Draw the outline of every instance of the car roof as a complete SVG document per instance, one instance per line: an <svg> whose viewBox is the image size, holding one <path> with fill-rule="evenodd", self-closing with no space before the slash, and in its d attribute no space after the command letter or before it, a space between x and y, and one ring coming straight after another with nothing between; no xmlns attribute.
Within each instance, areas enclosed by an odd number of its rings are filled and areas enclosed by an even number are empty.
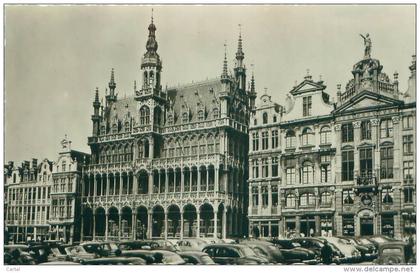
<svg viewBox="0 0 420 273"><path fill-rule="evenodd" d="M198 256L208 255L209 254L199 251L185 251L181 252L178 252L179 255L183 255Z"/></svg>

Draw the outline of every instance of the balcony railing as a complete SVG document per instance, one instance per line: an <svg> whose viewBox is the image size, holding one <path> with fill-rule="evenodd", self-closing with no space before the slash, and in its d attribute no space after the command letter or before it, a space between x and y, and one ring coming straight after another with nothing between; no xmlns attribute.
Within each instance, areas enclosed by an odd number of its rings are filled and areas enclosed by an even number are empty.
<svg viewBox="0 0 420 273"><path fill-rule="evenodd" d="M376 177L372 174L361 174L363 175L356 176L356 185L359 186L375 186L376 184Z"/></svg>

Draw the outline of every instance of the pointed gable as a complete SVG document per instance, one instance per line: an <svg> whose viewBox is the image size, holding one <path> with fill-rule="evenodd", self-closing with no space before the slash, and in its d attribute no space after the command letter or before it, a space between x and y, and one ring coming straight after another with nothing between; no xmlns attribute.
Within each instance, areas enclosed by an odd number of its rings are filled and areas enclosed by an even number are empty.
<svg viewBox="0 0 420 273"><path fill-rule="evenodd" d="M315 82L311 80L305 80L302 82L297 86L293 88L290 92L293 96L310 92L317 91L321 91L325 89L327 87L326 86L319 82Z"/></svg>
<svg viewBox="0 0 420 273"><path fill-rule="evenodd" d="M356 110L369 109L380 107L383 108L388 106L390 107L395 106L399 106L403 104L403 101L386 96L376 93L365 90L348 100L338 108L333 111L336 113L347 112Z"/></svg>

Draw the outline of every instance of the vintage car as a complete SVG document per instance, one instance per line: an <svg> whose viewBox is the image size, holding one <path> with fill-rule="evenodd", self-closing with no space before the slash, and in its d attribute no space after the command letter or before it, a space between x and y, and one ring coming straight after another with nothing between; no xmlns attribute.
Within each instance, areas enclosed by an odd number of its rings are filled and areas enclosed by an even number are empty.
<svg viewBox="0 0 420 273"><path fill-rule="evenodd" d="M52 261L50 262L41 263L40 265L46 265L59 266L76 265L82 265L79 263L68 261Z"/></svg>
<svg viewBox="0 0 420 273"><path fill-rule="evenodd" d="M18 244L20 245L5 245L4 248L4 264L9 265L31 265L36 264L36 262L34 258L29 254L29 247L26 245L22 245Z"/></svg>
<svg viewBox="0 0 420 273"><path fill-rule="evenodd" d="M102 257L104 258L100 258L85 260L81 261L82 266L83 265L145 265L146 261L140 258L128 257Z"/></svg>
<svg viewBox="0 0 420 273"><path fill-rule="evenodd" d="M345 263L353 263L362 261L360 252L357 249L349 240L341 238L335 237L320 237L321 240L326 241L331 245L335 246L343 255L344 253L344 258L341 259L340 262Z"/></svg>
<svg viewBox="0 0 420 273"><path fill-rule="evenodd" d="M264 258L257 255L249 246L238 244L212 244L214 245L209 245L204 248L203 252L207 253L217 264L226 265L240 265L263 264L269 264L268 260Z"/></svg>
<svg viewBox="0 0 420 273"><path fill-rule="evenodd" d="M150 250L140 249L138 250L122 250L121 255L121 257L137 257L141 258L146 261L147 264L174 265L178 265L185 264L185 262L183 258L176 253L171 251L163 250Z"/></svg>
<svg viewBox="0 0 420 273"><path fill-rule="evenodd" d="M285 262L284 261L284 259L280 249L273 244L269 242L258 240L245 240L240 243L248 246L259 256L264 257L272 264L276 264Z"/></svg>
<svg viewBox="0 0 420 273"><path fill-rule="evenodd" d="M295 243L299 243L302 247L313 251L317 256L319 259L321 255L321 249L324 245L323 240L319 239L320 238L308 237L301 237L297 238L294 238L290 240ZM345 256L335 245L331 244L331 246L333 250L333 263L339 264L343 261L345 260Z"/></svg>
<svg viewBox="0 0 420 273"><path fill-rule="evenodd" d="M293 242L289 239L273 239L269 241L271 242L279 249L282 254L284 260L283 262L287 264L298 263L313 264L317 264L318 262L315 251L302 247L298 242Z"/></svg>
<svg viewBox="0 0 420 273"><path fill-rule="evenodd" d="M197 238L195 239L185 239L177 241L176 245L177 245L181 252L182 251L202 251L203 248L208 245L205 241Z"/></svg>
<svg viewBox="0 0 420 273"><path fill-rule="evenodd" d="M407 243L398 241L391 242L387 242L379 244L378 251L378 258L374 262L380 265L391 265L406 264L410 264L415 263L415 257L412 253L412 251Z"/></svg>
<svg viewBox="0 0 420 273"><path fill-rule="evenodd" d="M199 251L185 251L183 252L179 252L178 254L183 258L186 263L186 264L201 265L212 265L216 264L210 257L209 255L203 252Z"/></svg>
<svg viewBox="0 0 420 273"><path fill-rule="evenodd" d="M351 237L347 237L339 236L339 238L341 238L344 240L346 240L352 244L361 254L361 259L364 261L371 261L377 258L377 251L374 245L372 244L363 244L363 243L356 239Z"/></svg>
<svg viewBox="0 0 420 273"><path fill-rule="evenodd" d="M141 249L162 250L175 251L180 251L179 247L171 242L170 241L158 239L159 240L151 240L131 241L123 242L118 245L119 250L137 250Z"/></svg>

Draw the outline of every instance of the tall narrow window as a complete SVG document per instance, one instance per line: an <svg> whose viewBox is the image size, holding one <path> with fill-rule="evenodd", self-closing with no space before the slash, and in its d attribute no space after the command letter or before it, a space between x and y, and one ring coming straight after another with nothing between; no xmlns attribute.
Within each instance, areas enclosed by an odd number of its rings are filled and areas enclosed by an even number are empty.
<svg viewBox="0 0 420 273"><path fill-rule="evenodd" d="M382 120L380 126L380 134L381 138L385 138L392 137L393 135L393 124L391 119L384 119L386 120Z"/></svg>
<svg viewBox="0 0 420 273"><path fill-rule="evenodd" d="M253 178L258 178L259 176L259 169L258 162L257 160L253 160L252 162Z"/></svg>
<svg viewBox="0 0 420 273"><path fill-rule="evenodd" d="M259 202L258 197L258 187L252 187L252 205L254 206L258 206L259 203L258 200Z"/></svg>
<svg viewBox="0 0 420 273"><path fill-rule="evenodd" d="M277 177L278 175L278 158L276 157L272 157L272 177Z"/></svg>
<svg viewBox="0 0 420 273"><path fill-rule="evenodd" d="M302 133L302 144L303 146L308 145L312 145L313 143L313 137L312 130L309 128L305 128Z"/></svg>
<svg viewBox="0 0 420 273"><path fill-rule="evenodd" d="M204 119L204 111L203 110L199 110L198 113L198 119L199 121L203 121Z"/></svg>
<svg viewBox="0 0 420 273"><path fill-rule="evenodd" d="M295 168L287 168L286 171L286 183L287 185L291 185L295 184L295 178L296 180L295 173Z"/></svg>
<svg viewBox="0 0 420 273"><path fill-rule="evenodd" d="M326 126L325 126L321 128L320 135L321 141L320 139L321 144L327 144L331 143L331 139L330 138L331 132L330 127Z"/></svg>
<svg viewBox="0 0 420 273"><path fill-rule="evenodd" d="M262 186L262 205L263 207L267 207L268 205L268 187L266 186Z"/></svg>
<svg viewBox="0 0 420 273"><path fill-rule="evenodd" d="M342 142L344 143L349 142L353 142L354 137L353 132L353 127L352 123L342 124Z"/></svg>
<svg viewBox="0 0 420 273"><path fill-rule="evenodd" d="M278 147L278 130L273 130L272 133L272 148L274 149Z"/></svg>
<svg viewBox="0 0 420 273"><path fill-rule="evenodd" d="M354 179L354 152L352 151L343 151L342 154L342 181L350 181Z"/></svg>
<svg viewBox="0 0 420 273"><path fill-rule="evenodd" d="M309 116L311 115L312 101L311 96L306 96L308 97L303 97L303 115L304 117Z"/></svg>
<svg viewBox="0 0 420 273"><path fill-rule="evenodd" d="M403 138L403 151L404 155L409 155L413 154L413 135L404 135Z"/></svg>
<svg viewBox="0 0 420 273"><path fill-rule="evenodd" d="M404 188L404 203L413 203L413 199L414 189L410 187L408 188Z"/></svg>
<svg viewBox="0 0 420 273"><path fill-rule="evenodd" d="M403 178L405 183L413 183L414 175L414 165L413 161L404 161L403 164Z"/></svg>
<svg viewBox="0 0 420 273"><path fill-rule="evenodd" d="M286 197L286 207L291 208L295 207L296 205L296 198L294 194L288 194Z"/></svg>
<svg viewBox="0 0 420 273"><path fill-rule="evenodd" d="M361 149L359 150L360 164L360 171L361 177L365 177L369 178L372 177L372 149L370 148L366 148L368 149Z"/></svg>
<svg viewBox="0 0 420 273"><path fill-rule="evenodd" d="M403 129L412 129L413 127L413 116L409 115L410 116L404 116L402 120L403 120Z"/></svg>
<svg viewBox="0 0 420 273"><path fill-rule="evenodd" d="M146 106L142 106L140 110L140 124L143 125L148 125L150 121L150 111L148 107Z"/></svg>
<svg viewBox="0 0 420 273"><path fill-rule="evenodd" d="M301 173L301 183L304 184L312 184L313 182L313 167L311 162L307 161L303 163L303 165Z"/></svg>
<svg viewBox="0 0 420 273"><path fill-rule="evenodd" d="M291 130L289 130L286 135L286 148L290 148L295 147L296 143L295 136L295 132Z"/></svg>
<svg viewBox="0 0 420 273"><path fill-rule="evenodd" d="M361 140L370 140L371 138L371 125L370 121L362 121L361 124Z"/></svg>
<svg viewBox="0 0 420 273"><path fill-rule="evenodd" d="M322 165L321 166L321 183L326 183L331 182L331 168L330 164L324 164Z"/></svg>
<svg viewBox="0 0 420 273"><path fill-rule="evenodd" d="M264 178L268 177L268 172L269 168L268 163L268 159L263 159L262 162L262 177Z"/></svg>
<svg viewBox="0 0 420 273"><path fill-rule="evenodd" d="M259 137L258 132L253 133L252 137L253 151L258 151L259 149Z"/></svg>
<svg viewBox="0 0 420 273"><path fill-rule="evenodd" d="M380 151L380 158L381 162L380 169L381 179L388 179L393 178L393 160L394 162L393 153L393 148L391 147L387 147L385 148L381 148Z"/></svg>
<svg viewBox="0 0 420 273"><path fill-rule="evenodd" d="M272 185L271 187L272 201L272 205L273 207L278 205L278 186L276 185Z"/></svg>
<svg viewBox="0 0 420 273"><path fill-rule="evenodd" d="M262 150L267 150L268 148L268 132L262 132Z"/></svg>

